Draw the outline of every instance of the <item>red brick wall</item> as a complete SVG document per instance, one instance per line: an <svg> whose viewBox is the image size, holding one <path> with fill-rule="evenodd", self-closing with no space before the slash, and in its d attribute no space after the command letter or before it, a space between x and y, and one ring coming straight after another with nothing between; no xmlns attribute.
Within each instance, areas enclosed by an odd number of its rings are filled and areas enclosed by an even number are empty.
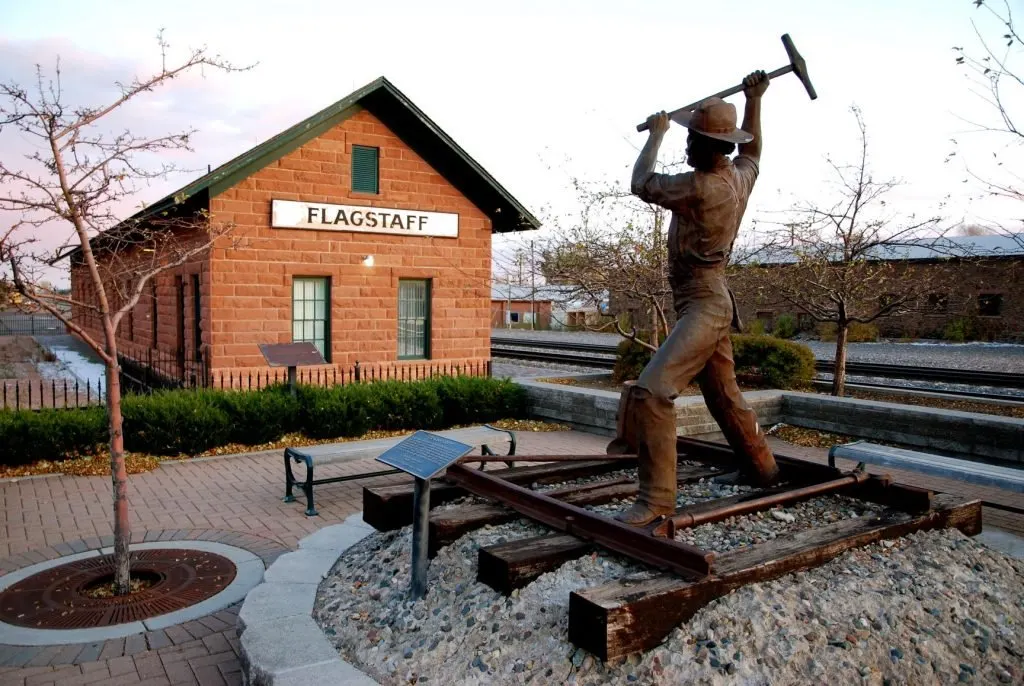
<svg viewBox="0 0 1024 686"><path fill-rule="evenodd" d="M900 293L899 279L904 278L918 279L927 284L922 295L909 305L906 312L878 318L873 322L882 337L939 338L950 323L963 319L969 321L978 338L1017 339L1024 333L1024 281L1021 277L1024 259L978 259L969 261L913 263L909 274L902 273L901 267L897 265L892 285L879 287L879 297L885 292ZM758 279L750 279L742 267L734 267L729 280L744 322L749 324L762 312L774 320L782 313L797 314L797 308L778 299L770 291L758 289ZM1002 310L998 317L979 316L978 298L985 293L1002 295ZM946 299L945 311L935 311L929 308L928 295L933 293Z"/></svg>
<svg viewBox="0 0 1024 686"><path fill-rule="evenodd" d="M184 343L183 353L188 360L194 359L194 300L192 274L198 274L200 278L200 330L204 356L209 348L211 326L209 302L210 278L210 262L208 254L199 254L185 264L157 275L145 286L143 294L132 311L131 319L127 314L122 320L117 330L118 345L120 352L139 359L158 359L170 362L179 356L178 321L179 317L175 278L180 276L184 283ZM72 265L71 270L71 284L72 296L77 302L95 304L99 302L91 279L84 265ZM93 311L81 306L72 306L72 320L102 344L104 339L100 319ZM106 292L112 307L120 307L117 290L108 285ZM157 337L153 338L153 319L154 305L157 311ZM154 285L156 290L156 302L152 296Z"/></svg>
<svg viewBox="0 0 1024 686"><path fill-rule="evenodd" d="M331 278L331 361L340 367L397 360L398 282L400 278L431 278L431 360L478 361L489 359L491 220L367 111L363 111L309 142L210 200L214 221L235 222L234 245L223 239L212 254L212 309L211 364L217 370L266 367L257 344L291 342L293 276L326 276ZM271 199L358 205L459 213L458 239L270 228ZM351 149L354 144L380 147L380 194L351 192ZM360 264L366 255L374 255L374 267Z"/></svg>

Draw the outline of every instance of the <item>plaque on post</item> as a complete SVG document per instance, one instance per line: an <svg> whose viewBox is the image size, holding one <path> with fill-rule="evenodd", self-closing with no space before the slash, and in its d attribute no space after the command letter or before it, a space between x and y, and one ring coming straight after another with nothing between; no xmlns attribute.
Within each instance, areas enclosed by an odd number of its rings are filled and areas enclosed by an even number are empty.
<svg viewBox="0 0 1024 686"><path fill-rule="evenodd" d="M428 535L430 480L472 450L472 446L441 436L423 431L418 431L379 455L377 460L412 475L415 479L413 504L414 512L412 551L412 571L411 594L414 601L422 598L426 592L428 556Z"/></svg>
<svg viewBox="0 0 1024 686"><path fill-rule="evenodd" d="M288 367L288 381L292 396L296 397L297 366L306 366L323 365L327 362L312 342L297 342L282 344L259 344L260 349L268 365L272 367Z"/></svg>

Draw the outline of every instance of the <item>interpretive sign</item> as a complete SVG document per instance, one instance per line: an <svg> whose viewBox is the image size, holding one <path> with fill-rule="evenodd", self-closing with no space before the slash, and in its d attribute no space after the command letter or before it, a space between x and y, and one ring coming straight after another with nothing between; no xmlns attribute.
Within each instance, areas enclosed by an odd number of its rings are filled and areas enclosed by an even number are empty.
<svg viewBox="0 0 1024 686"><path fill-rule="evenodd" d="M423 431L418 431L375 458L375 459L423 480L432 478L472 450L472 446L441 436Z"/></svg>

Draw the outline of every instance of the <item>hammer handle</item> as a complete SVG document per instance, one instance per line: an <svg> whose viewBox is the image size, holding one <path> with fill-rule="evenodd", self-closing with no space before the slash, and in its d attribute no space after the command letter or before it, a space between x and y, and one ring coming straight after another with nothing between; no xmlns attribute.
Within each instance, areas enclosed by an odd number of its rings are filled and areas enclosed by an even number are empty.
<svg viewBox="0 0 1024 686"><path fill-rule="evenodd" d="M744 86L741 82L741 84L734 86L675 110L668 113L670 118L680 113L696 109L704 100L713 97L724 98L740 92L744 90ZM770 80L791 72L795 69L792 63L771 72L767 75ZM646 121L636 126L638 133L648 129Z"/></svg>

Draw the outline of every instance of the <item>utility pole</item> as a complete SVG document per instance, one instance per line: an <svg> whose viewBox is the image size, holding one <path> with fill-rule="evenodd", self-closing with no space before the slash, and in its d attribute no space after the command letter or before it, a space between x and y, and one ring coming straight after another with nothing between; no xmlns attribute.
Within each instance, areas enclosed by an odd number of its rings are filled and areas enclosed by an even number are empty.
<svg viewBox="0 0 1024 686"><path fill-rule="evenodd" d="M530 240L530 252L531 258L530 263L531 285L531 329L536 331L536 321L537 317L536 310L536 301L535 297L536 293L535 272L534 253L534 241Z"/></svg>

